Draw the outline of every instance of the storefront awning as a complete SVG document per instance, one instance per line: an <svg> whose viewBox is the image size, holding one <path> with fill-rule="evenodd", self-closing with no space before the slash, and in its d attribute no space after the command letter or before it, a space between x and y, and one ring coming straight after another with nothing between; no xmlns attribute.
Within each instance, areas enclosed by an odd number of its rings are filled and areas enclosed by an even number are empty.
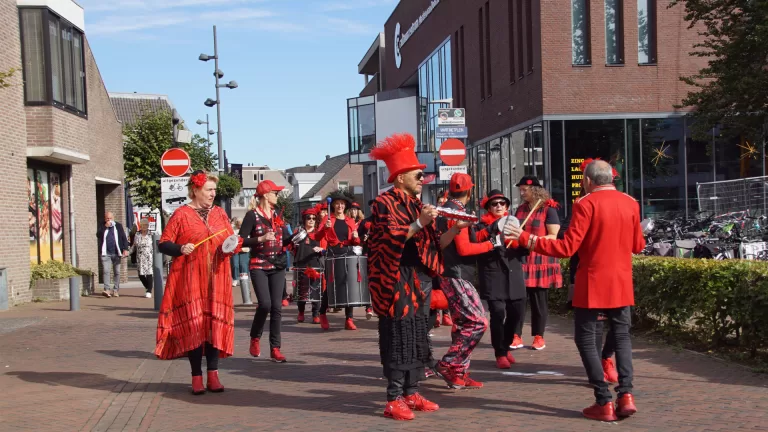
<svg viewBox="0 0 768 432"><path fill-rule="evenodd" d="M112 185L122 185L121 181L97 176L96 178L95 176L95 183L97 184Z"/></svg>
<svg viewBox="0 0 768 432"><path fill-rule="evenodd" d="M27 147L27 158L33 159L56 164L62 164L66 165L87 163L90 159L90 155L58 147L47 146L43 147Z"/></svg>

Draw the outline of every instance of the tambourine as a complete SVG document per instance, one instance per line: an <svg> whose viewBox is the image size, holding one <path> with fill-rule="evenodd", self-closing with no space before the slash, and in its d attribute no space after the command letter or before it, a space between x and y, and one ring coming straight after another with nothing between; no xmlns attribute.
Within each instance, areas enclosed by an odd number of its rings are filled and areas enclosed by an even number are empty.
<svg viewBox="0 0 768 432"><path fill-rule="evenodd" d="M221 247L223 252L228 254L233 253L236 249L238 245L239 241L239 234L233 234L226 238Z"/></svg>
<svg viewBox="0 0 768 432"><path fill-rule="evenodd" d="M308 234L304 228L299 227L293 234L290 238L290 240L294 245L298 245L299 244L306 239L306 238Z"/></svg>
<svg viewBox="0 0 768 432"><path fill-rule="evenodd" d="M443 207L437 207L438 215L444 217L448 219L464 221L475 223L479 222L480 218L474 215L449 208Z"/></svg>
<svg viewBox="0 0 768 432"><path fill-rule="evenodd" d="M508 215L500 218L496 223L499 232L502 233L504 232L504 228L507 226L519 227L520 223L519 219L512 215Z"/></svg>

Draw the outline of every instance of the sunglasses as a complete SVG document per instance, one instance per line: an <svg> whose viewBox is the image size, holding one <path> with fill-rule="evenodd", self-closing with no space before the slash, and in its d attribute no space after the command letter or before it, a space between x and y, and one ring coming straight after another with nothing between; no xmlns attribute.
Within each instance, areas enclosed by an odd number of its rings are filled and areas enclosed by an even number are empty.
<svg viewBox="0 0 768 432"><path fill-rule="evenodd" d="M415 179L418 180L422 180L424 178L424 174L423 172L419 172L415 174Z"/></svg>
<svg viewBox="0 0 768 432"><path fill-rule="evenodd" d="M307 216L307 220L314 220L317 218L314 216Z"/></svg>
<svg viewBox="0 0 768 432"><path fill-rule="evenodd" d="M506 206L506 202L502 201L496 201L489 203L490 208L491 207L501 207Z"/></svg>

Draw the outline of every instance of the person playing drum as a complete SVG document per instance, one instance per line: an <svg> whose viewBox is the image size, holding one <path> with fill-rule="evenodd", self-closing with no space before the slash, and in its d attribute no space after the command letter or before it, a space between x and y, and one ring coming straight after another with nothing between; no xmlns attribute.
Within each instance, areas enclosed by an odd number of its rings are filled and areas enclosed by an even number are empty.
<svg viewBox="0 0 768 432"><path fill-rule="evenodd" d="M351 207L353 197L347 191L337 190L328 195L333 213L321 221L321 225L314 239L318 241L326 240L328 247L329 255L338 256L350 255L350 246L360 246L360 240L355 222L345 214L346 209ZM328 299L327 288L323 293L322 304L320 310L320 319L321 327L325 330L331 328L327 319ZM353 320L353 307L349 306L345 308L345 330L357 330ZM330 281L326 280L326 288Z"/></svg>
<svg viewBox="0 0 768 432"><path fill-rule="evenodd" d="M303 227L307 234L306 238L298 244L292 243L291 248L295 258L294 267L300 270L298 279L296 280L297 290L300 294L297 304L298 308L297 322L302 323L305 321L305 312L306 300L302 297L304 294L302 288L310 285L314 274L322 268L320 260L323 254L325 247L325 240L318 241L313 238L317 219L315 208L311 208L302 212ZM320 302L312 302L312 322L319 325L320 321L318 314Z"/></svg>

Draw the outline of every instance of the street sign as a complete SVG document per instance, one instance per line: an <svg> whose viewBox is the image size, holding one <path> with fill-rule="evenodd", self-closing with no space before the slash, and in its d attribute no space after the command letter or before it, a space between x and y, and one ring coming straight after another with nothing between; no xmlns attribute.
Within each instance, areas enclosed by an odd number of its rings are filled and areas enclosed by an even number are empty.
<svg viewBox="0 0 768 432"><path fill-rule="evenodd" d="M171 148L164 153L161 157L161 167L164 173L171 177L178 177L183 176L188 173L188 172L191 167L191 160L187 152L179 148Z"/></svg>
<svg viewBox="0 0 768 432"><path fill-rule="evenodd" d="M177 209L183 205L188 203L191 201L188 197L188 189L189 177L165 177L161 179L161 207L164 212L170 215Z"/></svg>
<svg viewBox="0 0 768 432"><path fill-rule="evenodd" d="M461 164L464 160L466 156L466 148L462 141L455 139L448 139L442 143L439 152L441 160L447 165L454 166Z"/></svg>
<svg viewBox="0 0 768 432"><path fill-rule="evenodd" d="M467 174L467 166L439 166L439 177L441 181L449 181L454 173L462 173Z"/></svg>
<svg viewBox="0 0 768 432"><path fill-rule="evenodd" d="M465 139L468 138L468 128L465 126L438 126L435 131L435 138L439 139L454 138L461 138Z"/></svg>
<svg viewBox="0 0 768 432"><path fill-rule="evenodd" d="M465 108L439 108L438 110L437 125L440 126L465 126Z"/></svg>

